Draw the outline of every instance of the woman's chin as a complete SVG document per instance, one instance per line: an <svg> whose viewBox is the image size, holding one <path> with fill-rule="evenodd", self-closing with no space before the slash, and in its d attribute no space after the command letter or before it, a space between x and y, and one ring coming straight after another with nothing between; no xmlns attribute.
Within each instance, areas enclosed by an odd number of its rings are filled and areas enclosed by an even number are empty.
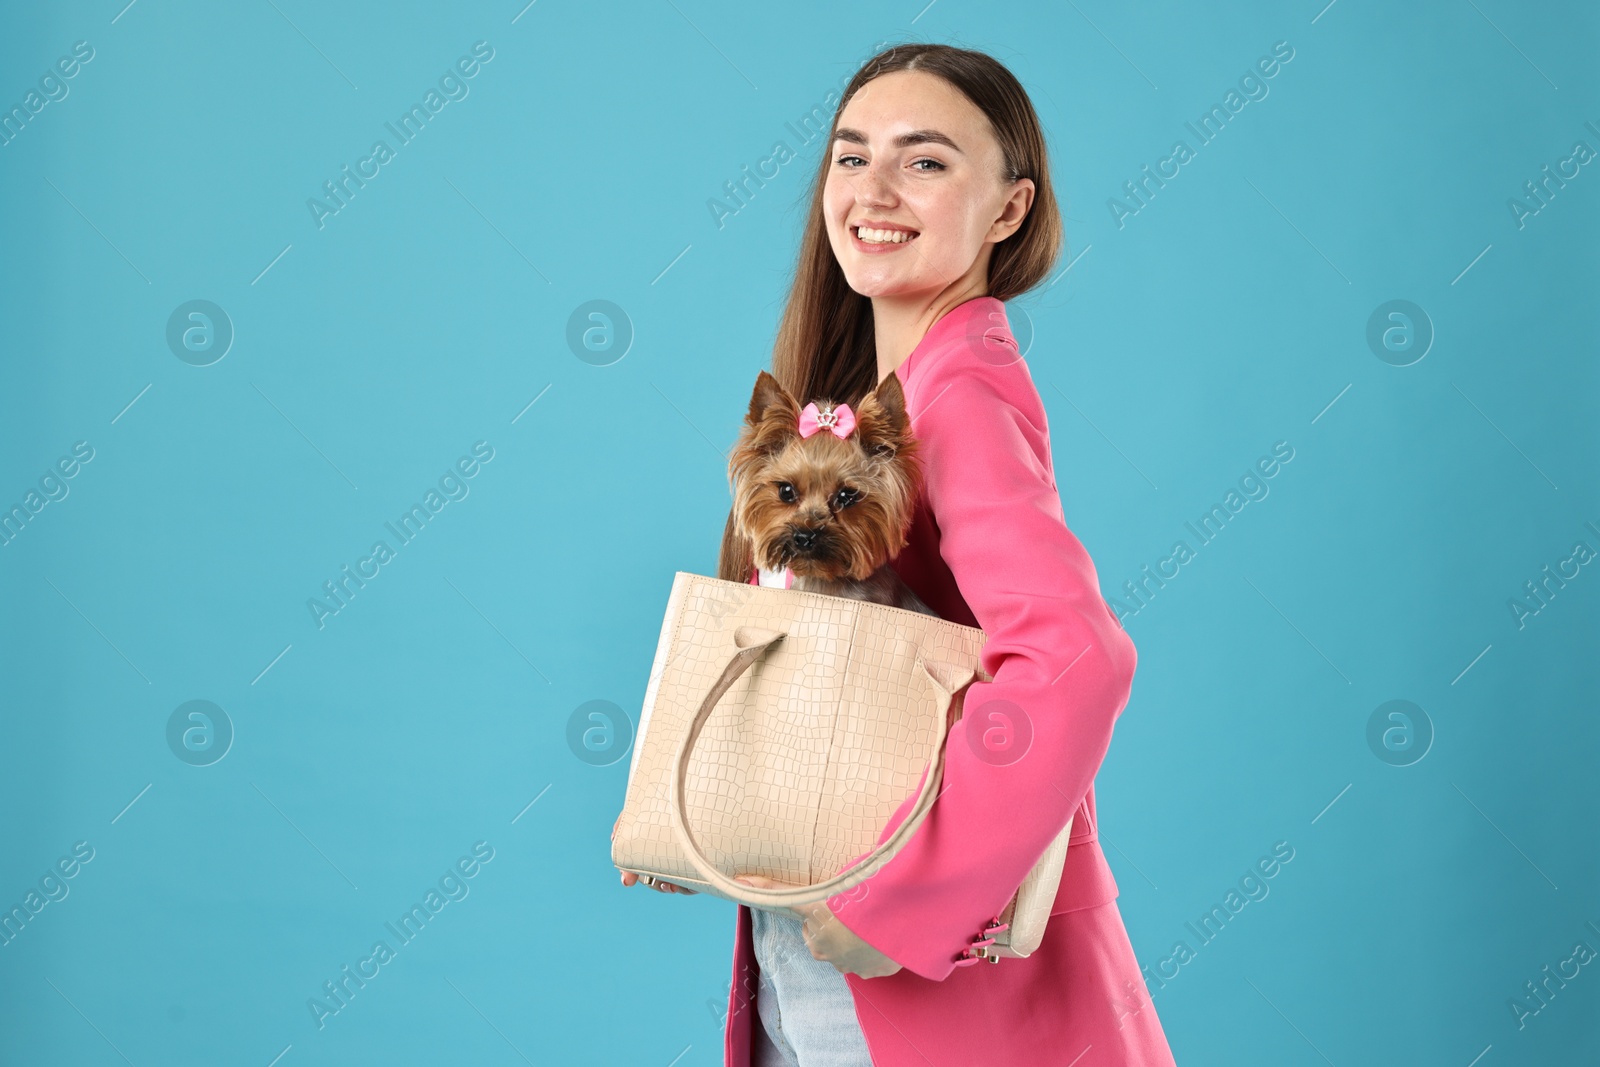
<svg viewBox="0 0 1600 1067"><path fill-rule="evenodd" d="M897 299L911 297L926 291L928 287L899 278L871 274L852 277L847 273L846 280L852 290L860 295L874 299Z"/></svg>

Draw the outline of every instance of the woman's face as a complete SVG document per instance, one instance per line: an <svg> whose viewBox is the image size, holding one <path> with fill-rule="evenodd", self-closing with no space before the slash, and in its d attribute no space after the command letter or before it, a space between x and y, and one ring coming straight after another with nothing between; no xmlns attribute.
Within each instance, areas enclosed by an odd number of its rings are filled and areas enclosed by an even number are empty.
<svg viewBox="0 0 1600 1067"><path fill-rule="evenodd" d="M852 290L872 298L906 298L932 296L949 289L986 293L988 265L994 244L1016 232L1031 204L1035 183L1025 178L1003 183L1003 154L986 116L943 78L921 71L897 71L872 79L851 99L839 119L824 188L824 211L830 244ZM899 231L894 242L863 240L857 229L864 222Z"/></svg>

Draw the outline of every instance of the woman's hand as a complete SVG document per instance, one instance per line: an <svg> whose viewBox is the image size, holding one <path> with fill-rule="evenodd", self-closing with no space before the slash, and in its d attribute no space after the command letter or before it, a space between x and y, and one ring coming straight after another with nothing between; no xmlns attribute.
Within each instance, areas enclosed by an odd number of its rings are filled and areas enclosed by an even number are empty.
<svg viewBox="0 0 1600 1067"><path fill-rule="evenodd" d="M791 907L774 907L766 910L786 913L803 921L802 931L807 945L815 958L829 962L842 973L852 973L864 978L884 977L898 972L902 967L842 924L823 901ZM780 882L757 875L735 876L736 882L758 888L802 888L793 884Z"/></svg>
<svg viewBox="0 0 1600 1067"><path fill-rule="evenodd" d="M657 879L652 887L660 891L691 895L695 895L698 891ZM640 880L636 873L629 871L623 871L621 878L622 886L631 886Z"/></svg>
<svg viewBox="0 0 1600 1067"><path fill-rule="evenodd" d="M696 895L697 891L657 879L652 886L659 891L690 895ZM630 871L622 871L621 876L621 884L625 887L631 886L640 881L639 875ZM619 813L617 821L614 825L612 835L613 839L621 817Z"/></svg>

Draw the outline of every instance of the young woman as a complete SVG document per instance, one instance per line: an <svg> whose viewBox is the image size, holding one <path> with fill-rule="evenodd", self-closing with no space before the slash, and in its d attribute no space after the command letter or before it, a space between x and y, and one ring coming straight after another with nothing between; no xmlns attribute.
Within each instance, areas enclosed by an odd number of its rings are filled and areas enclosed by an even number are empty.
<svg viewBox="0 0 1600 1067"><path fill-rule="evenodd" d="M964 716L949 730L941 795L901 853L857 888L803 908L739 909L725 1046L726 1067L927 1067L931 1064L1155 1067L1174 1063L1116 906L1117 889L1097 842L1092 782L1129 694L1136 650L1101 596L1092 561L1065 523L1053 472L1044 407L1007 324L1003 302L1039 285L1059 257L1062 229L1041 128L1026 92L1006 68L986 53L915 43L883 51L861 67L843 94L812 201L797 272L775 345L772 372L796 398L828 397L853 404L891 373L899 375L923 458L926 482L907 546L893 563L900 576L939 615L986 631L982 665L992 680L968 687ZM1075 829L1042 946L1026 959L983 960L987 927L1070 816ZM1031 734L1021 758L993 759L968 732L998 727ZM749 548L733 538L731 515L718 566L722 579L753 581ZM910 809L910 796L879 836L887 837ZM662 892L690 891L659 881Z"/></svg>

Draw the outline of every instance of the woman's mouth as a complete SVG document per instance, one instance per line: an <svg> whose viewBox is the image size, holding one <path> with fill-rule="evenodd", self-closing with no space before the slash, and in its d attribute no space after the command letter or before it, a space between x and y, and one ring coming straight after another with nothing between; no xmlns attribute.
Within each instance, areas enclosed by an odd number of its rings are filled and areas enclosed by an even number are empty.
<svg viewBox="0 0 1600 1067"><path fill-rule="evenodd" d="M852 243L858 250L868 252L888 252L909 244L919 236L919 231L911 231L898 229L876 228L864 225L851 226Z"/></svg>

